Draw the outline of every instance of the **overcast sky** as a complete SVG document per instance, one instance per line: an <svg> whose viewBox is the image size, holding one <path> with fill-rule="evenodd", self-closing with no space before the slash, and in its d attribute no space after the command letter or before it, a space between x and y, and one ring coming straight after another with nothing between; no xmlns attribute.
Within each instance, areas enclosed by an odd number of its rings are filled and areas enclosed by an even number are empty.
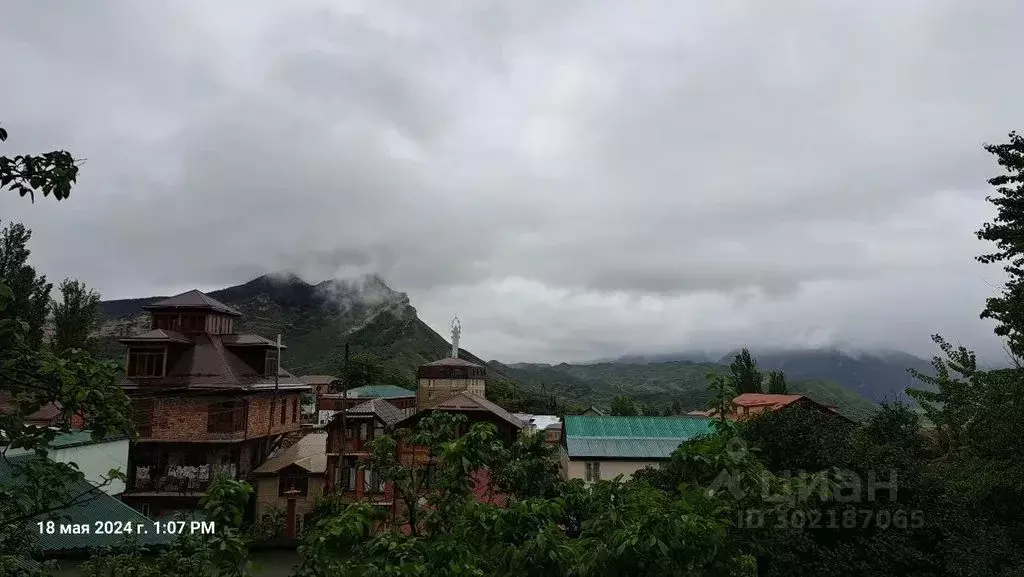
<svg viewBox="0 0 1024 577"><path fill-rule="evenodd" d="M1020 0L784 1L473 1L91 1L0 0L0 121L11 133L3 154L66 148L87 161L69 202L0 195L0 219L25 221L34 231L34 263L52 278L79 277L111 299L226 287L270 271L292 270L312 281L376 272L409 296L424 320L443 333L456 312L463 322L462 344L480 356L511 361L568 361L643 352L773 346L891 347L930 356L929 334L937 331L994 356L1001 348L978 314L1003 279L998 267L972 261L985 247L972 233L992 214L984 199L997 166L981 146L1024 126L1019 28L1024 10Z"/></svg>

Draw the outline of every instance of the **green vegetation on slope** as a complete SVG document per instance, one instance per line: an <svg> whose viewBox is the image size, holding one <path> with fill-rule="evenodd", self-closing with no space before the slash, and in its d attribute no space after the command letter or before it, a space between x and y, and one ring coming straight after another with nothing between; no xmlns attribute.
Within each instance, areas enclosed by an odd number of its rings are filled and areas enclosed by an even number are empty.
<svg viewBox="0 0 1024 577"><path fill-rule="evenodd" d="M531 388L541 388L578 403L608 406L615 396L628 395L640 403L657 406L678 401L688 410L706 409L711 396L707 389L706 374L723 375L729 373L729 366L722 364L679 361L675 362L640 364L605 363L585 365L519 365L515 368L492 362L491 367L500 367L509 377ZM840 384L817 380L789 382L790 393L803 394L822 404L837 406L844 415L854 419L862 419L870 415L877 407L872 402Z"/></svg>

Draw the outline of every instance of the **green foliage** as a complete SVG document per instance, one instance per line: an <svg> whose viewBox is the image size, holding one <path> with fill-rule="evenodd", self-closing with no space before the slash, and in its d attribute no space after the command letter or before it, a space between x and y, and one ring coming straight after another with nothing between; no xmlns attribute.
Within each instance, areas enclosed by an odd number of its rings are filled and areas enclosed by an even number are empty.
<svg viewBox="0 0 1024 577"><path fill-rule="evenodd" d="M788 394L788 385L784 373L781 371L770 371L768 377L768 394Z"/></svg>
<svg viewBox="0 0 1024 577"><path fill-rule="evenodd" d="M849 462L852 445L852 434L856 426L845 419L812 408L793 406L780 411L769 411L741 423L737 428L739 434L757 454L768 469L776 473L807 471L823 471L835 466L846 466Z"/></svg>
<svg viewBox="0 0 1024 577"><path fill-rule="evenodd" d="M996 334L1007 338L1009 350L1019 357L1024 355L1024 236L1019 232L1024 221L1024 136L1012 131L1006 143L985 146L986 151L994 155L1003 173L990 179L988 183L996 188L996 193L986 199L998 209L993 222L986 222L977 233L979 239L996 243L996 251L976 257L982 263L1006 262L1004 269L1009 279L1000 296L988 298L981 318L991 318L997 321Z"/></svg>
<svg viewBox="0 0 1024 577"><path fill-rule="evenodd" d="M610 409L610 414L620 416L633 416L640 415L642 412L640 407L631 396L618 396L613 399Z"/></svg>
<svg viewBox="0 0 1024 577"><path fill-rule="evenodd" d="M29 263L30 252L28 246L32 232L19 223L10 223L0 231L0 277L11 292L7 298L4 311L4 318L13 319L26 323L21 336L29 347L39 347L43 344L44 326L49 305L49 297L52 285L46 282L45 276L37 275L35 270Z"/></svg>
<svg viewBox="0 0 1024 577"><path fill-rule="evenodd" d="M755 359L751 356L750 352L747 348L743 348L735 357L729 367L734 385L738 393L762 393L762 388L763 374L758 370Z"/></svg>
<svg viewBox="0 0 1024 577"><path fill-rule="evenodd" d="M81 567L84 577L231 577L243 577L249 574L248 541L240 531L244 507L252 492L252 487L246 483L219 476L201 499L206 520L215 522L216 531L215 535L199 535L183 534L177 537L168 548L156 554L131 539L119 546L98 551Z"/></svg>
<svg viewBox="0 0 1024 577"><path fill-rule="evenodd" d="M352 355L347 359L342 358L339 364L338 371L342 379L342 386L348 389L365 386L392 384L385 379L386 369L382 359L373 353L360 352Z"/></svg>
<svg viewBox="0 0 1024 577"><path fill-rule="evenodd" d="M100 311L100 297L97 292L87 288L81 281L66 279L60 285L61 301L52 301L51 308L53 319L53 335L51 348L59 355L73 349L94 351L94 345L91 336L98 322Z"/></svg>
<svg viewBox="0 0 1024 577"><path fill-rule="evenodd" d="M462 419L436 413L424 419L416 429L402 434L409 442L422 443L434 457L436 472L428 487L422 487L424 523L407 534L395 530L371 531L380 517L368 503L352 503L323 518L302 538L300 577L361 575L525 576L568 575L589 576L672 575L756 575L755 556L759 548L747 534L732 527L739 502L727 492L710 493L696 487L679 495L676 482L666 491L645 482L622 483L603 481L587 487L580 482L559 483L551 451L536 435L522 437L511 447L502 447L490 425L476 423L465 436L453 437ZM373 467L405 487L420 477L415 467L401 465L394 457L395 439L383 436L374 441ZM504 507L478 502L469 495L475 470L488 465L498 489L513 494ZM722 442L707 441L696 450L712 461L727 449ZM746 467L757 466L750 456L736 457ZM758 502L759 492L750 491L749 503Z"/></svg>
<svg viewBox="0 0 1024 577"><path fill-rule="evenodd" d="M711 409L718 419L720 424L724 424L728 416L732 411L732 400L736 397L737 393L732 376L718 375L709 372L706 376L708 383L707 388L710 394L710 402L708 408Z"/></svg>
<svg viewBox="0 0 1024 577"><path fill-rule="evenodd" d="M128 433L132 430L130 406L122 390L115 385L120 369L117 364L97 361L82 351L75 351L64 358L58 358L44 350L28 345L25 335L29 324L9 314L12 291L0 278L0 393L14 402L14 409L0 416L0 437L7 440L3 453L10 449L28 449L41 458L10 465L15 469L15 481L10 484L0 484L0 568L9 567L19 559L25 560L36 552L28 523L32 520L56 516L65 507L91 499L95 494L71 494L67 488L82 476L75 464L58 463L45 459L48 447L57 433L69 431L73 415L83 415L96 440L116 432ZM56 403L62 413L57 427L43 428L26 425L25 417L52 403Z"/></svg>
<svg viewBox="0 0 1024 577"><path fill-rule="evenodd" d="M71 154L65 151L54 151L36 155L0 156L0 189L5 188L19 193L22 197L29 195L34 202L34 192L39 192L46 196L52 195L58 201L68 197L78 174L78 166ZM0 126L0 142L6 141L8 136L7 131Z"/></svg>
<svg viewBox="0 0 1024 577"><path fill-rule="evenodd" d="M608 406L616 396L630 395L636 402L661 407L678 401L681 409L675 414L685 414L688 410L705 410L710 400L706 378L707 373L729 375L729 366L713 363L679 362L648 363L602 363L586 365L524 366L510 367L493 363L489 363L489 372L497 365L502 374L519 383L518 391L539 391L542 386L559 397L583 406ZM822 404L836 406L845 416L857 420L868 418L877 408L875 404L852 389L835 382L789 379L788 386L790 394L803 394Z"/></svg>

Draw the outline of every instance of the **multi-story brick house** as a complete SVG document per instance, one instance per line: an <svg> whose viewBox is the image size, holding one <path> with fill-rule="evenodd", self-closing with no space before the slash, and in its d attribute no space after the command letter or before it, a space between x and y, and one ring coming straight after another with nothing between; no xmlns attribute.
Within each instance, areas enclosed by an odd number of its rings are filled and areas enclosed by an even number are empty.
<svg viewBox="0 0 1024 577"><path fill-rule="evenodd" d="M367 462L370 456L370 445L376 437L393 433L395 424L402 420L404 413L384 399L371 399L344 412L344 420L339 412L327 425L327 456L328 486L333 490L357 500L368 499L380 505L392 505L392 489L375 476L373 469L359 469L360 462Z"/></svg>
<svg viewBox="0 0 1024 577"><path fill-rule="evenodd" d="M300 429L300 394L310 388L278 365L278 344L261 336L235 333L234 322L242 313L195 290L148 305L151 318L150 331L120 340L126 345L126 375L122 385L136 409L137 439L130 448L127 486L122 499L153 517L173 511L194 509L207 486L218 473L234 478L245 478L265 461L283 437Z"/></svg>

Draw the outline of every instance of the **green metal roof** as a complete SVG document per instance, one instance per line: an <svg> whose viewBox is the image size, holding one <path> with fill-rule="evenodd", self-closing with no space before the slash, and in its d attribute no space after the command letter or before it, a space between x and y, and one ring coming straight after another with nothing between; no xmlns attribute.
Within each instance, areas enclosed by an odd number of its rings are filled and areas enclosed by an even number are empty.
<svg viewBox="0 0 1024 577"><path fill-rule="evenodd" d="M77 551L110 546L124 542L126 535L95 534L95 523L105 521L131 523L134 529L140 523L149 531L145 534L133 534L142 545L166 545L174 536L155 534L150 520L118 499L101 491L83 478L64 489L69 500L79 495L85 495L79 504L59 510L53 514L61 517L42 516L26 523L33 533L39 533L36 522L51 520L59 524L71 523L88 525L90 532L82 535L61 534L59 530L53 534L40 533L38 543L44 554L62 551ZM0 460L0 484L14 484L24 482L24 478L15 472L20 465L38 457L32 453Z"/></svg>
<svg viewBox="0 0 1024 577"><path fill-rule="evenodd" d="M56 435L53 440L49 445L50 448L59 449L91 444L96 443L109 442L126 439L129 437L119 434L112 434L98 441L93 441L91 431L76 431L74 432L64 433Z"/></svg>
<svg viewBox="0 0 1024 577"><path fill-rule="evenodd" d="M363 386L347 390L347 396L351 398L388 398L411 397L416 395L415 391L393 385L381 385L377 386Z"/></svg>
<svg viewBox="0 0 1024 577"><path fill-rule="evenodd" d="M662 417L646 416L609 416L587 415L566 415L565 420L565 437L599 437L670 438L687 439L711 432L711 420L705 417L685 416Z"/></svg>
<svg viewBox="0 0 1024 577"><path fill-rule="evenodd" d="M675 417L617 416L571 415L565 417L565 439L567 454L572 458L590 458L656 460L667 459L682 442L711 433L711 419L703 417L680 416Z"/></svg>

